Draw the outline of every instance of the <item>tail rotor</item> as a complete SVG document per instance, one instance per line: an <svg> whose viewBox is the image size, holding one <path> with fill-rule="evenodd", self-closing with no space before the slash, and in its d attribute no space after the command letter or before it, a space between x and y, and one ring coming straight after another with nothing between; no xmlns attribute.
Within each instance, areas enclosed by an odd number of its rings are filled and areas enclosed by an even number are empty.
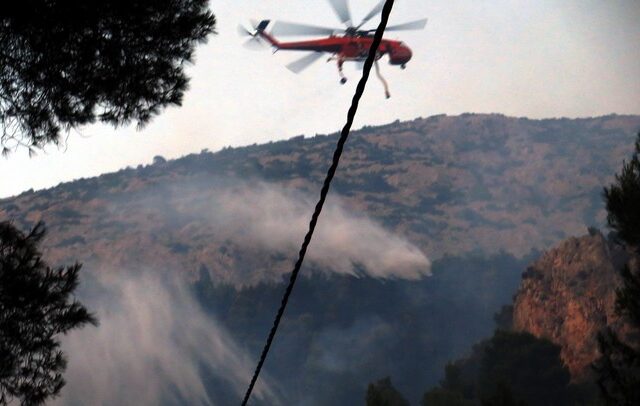
<svg viewBox="0 0 640 406"><path fill-rule="evenodd" d="M245 27L242 23L237 26L237 30L238 34L242 37L249 37L243 44L244 47L251 50L260 50L268 48L271 45L261 37L260 34L265 28L263 22L258 23L252 19L251 29Z"/></svg>

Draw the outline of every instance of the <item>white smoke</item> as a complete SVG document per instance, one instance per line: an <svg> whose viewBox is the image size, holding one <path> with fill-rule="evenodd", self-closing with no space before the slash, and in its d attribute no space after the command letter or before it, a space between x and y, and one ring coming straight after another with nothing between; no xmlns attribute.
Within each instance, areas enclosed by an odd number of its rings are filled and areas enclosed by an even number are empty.
<svg viewBox="0 0 640 406"><path fill-rule="evenodd" d="M222 404L239 403L253 371L255 360L246 356L219 324L203 312L184 283L175 278L167 278L147 272L136 277L121 274L114 280L101 282L100 293L94 298L83 299L84 303L98 314L100 325L96 328L90 326L70 333L63 339L63 348L70 358L65 378L67 382L55 404L62 405L151 405L197 404L202 405L219 404L222 398ZM272 388L268 375L262 375L252 395L270 405L280 403ZM212 376L227 393L210 393Z"/></svg>
<svg viewBox="0 0 640 406"><path fill-rule="evenodd" d="M417 279L430 274L430 261L417 247L403 238L393 234L371 219L361 214L357 215L345 208L337 196L329 196L320 218L307 255L307 261L332 272L353 275L364 273L372 277L387 278ZM223 231L229 239L234 240L242 247L260 247L271 252L296 254L307 230L315 202L310 196L271 184L261 183L248 184L236 183L215 192L211 203L215 210L210 217L214 226Z"/></svg>

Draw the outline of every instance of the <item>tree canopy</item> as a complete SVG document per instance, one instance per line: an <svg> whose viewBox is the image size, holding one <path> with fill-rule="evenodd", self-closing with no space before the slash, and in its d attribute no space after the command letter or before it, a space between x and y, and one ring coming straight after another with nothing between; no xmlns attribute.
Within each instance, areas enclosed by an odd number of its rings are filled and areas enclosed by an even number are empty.
<svg viewBox="0 0 640 406"><path fill-rule="evenodd" d="M59 143L61 131L97 121L116 125L134 122L142 126L168 105L180 105L188 83L184 70L185 63L193 61L195 44L205 41L208 34L214 31L215 18L208 8L208 0L103 0L98 2L78 0L25 0L3 5L0 17L0 141L4 154L19 147L40 148L49 143Z"/></svg>
<svg viewBox="0 0 640 406"><path fill-rule="evenodd" d="M438 387L436 387L425 393L421 401L421 406L473 406L475 402L465 399L461 393Z"/></svg>
<svg viewBox="0 0 640 406"><path fill-rule="evenodd" d="M633 249L640 252L640 132L635 142L635 150L630 161L624 163L620 174L616 175L614 184L604 188L604 198L606 203L607 217L608 225L616 232L619 239Z"/></svg>
<svg viewBox="0 0 640 406"><path fill-rule="evenodd" d="M569 372L560 359L560 347L547 340L538 338L528 333L502 330L497 329L492 337L475 345L470 355L447 365L444 378L440 385L426 392L422 400L422 405L469 405L473 404L494 405L562 405L570 403Z"/></svg>
<svg viewBox="0 0 640 406"><path fill-rule="evenodd" d="M569 371L560 358L560 347L547 340L538 338L526 332L509 332L497 330L484 349L484 354L481 361L478 378L479 394L482 399L507 399L511 397L518 401L524 401L530 405L561 405L566 404L568 396L567 389L570 379Z"/></svg>
<svg viewBox="0 0 640 406"><path fill-rule="evenodd" d="M598 384L607 403L614 405L640 405L640 349L637 344L633 346L621 339L611 328L607 328L598 337L600 350L603 356L593 365L598 374ZM617 239L636 255L640 254L640 132L635 143L635 150L630 161L624 163L620 174L616 175L614 183L604 190L604 197L606 204L608 225L615 233ZM640 330L640 270L631 268L628 263L621 269L622 285L616 292L616 313L628 320L632 328L636 329L636 335Z"/></svg>
<svg viewBox="0 0 640 406"><path fill-rule="evenodd" d="M44 225L40 222L26 235L18 230L10 222L0 222L0 404L6 404L17 398L22 405L36 405L59 393L65 383L62 374L66 367L66 360L60 348L59 335L89 323L96 324L96 320L83 305L73 298L73 293L78 284L79 263L66 267L52 268L44 261L37 247L45 235Z"/></svg>
<svg viewBox="0 0 640 406"><path fill-rule="evenodd" d="M390 378L387 377L374 383L369 384L366 395L366 406L407 406L410 404L392 384Z"/></svg>

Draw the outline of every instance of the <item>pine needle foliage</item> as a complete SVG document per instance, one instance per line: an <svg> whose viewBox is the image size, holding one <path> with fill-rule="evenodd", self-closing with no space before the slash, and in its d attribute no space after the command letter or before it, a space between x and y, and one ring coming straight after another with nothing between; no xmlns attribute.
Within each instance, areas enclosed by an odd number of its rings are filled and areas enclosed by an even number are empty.
<svg viewBox="0 0 640 406"><path fill-rule="evenodd" d="M215 17L208 9L208 0L24 0L4 3L0 14L0 142L4 154L23 146L31 152L47 144L60 142L62 131L98 121L114 125L136 122L141 127L168 105L180 105L188 83L184 70L185 64L193 61L195 45L206 40L207 36L214 31Z"/></svg>
<svg viewBox="0 0 640 406"><path fill-rule="evenodd" d="M78 284L79 263L66 267L52 268L44 261L37 247L45 235L45 226L40 222L26 235L7 222L0 222L0 406L17 401L24 405L39 405L59 393L65 383L62 374L66 367L66 359L60 348L59 336L88 323L96 325L97 321L82 304L73 298L73 293Z"/></svg>
<svg viewBox="0 0 640 406"><path fill-rule="evenodd" d="M598 375L598 385L607 404L616 405L640 405L640 345L623 341L611 328L607 328L598 337L601 358L593 365ZM608 224L615 233L617 239L635 254L640 254L640 132L635 143L635 150L629 162L624 162L620 174L616 175L614 184L604 190L603 194L606 204ZM616 292L616 313L628 320L632 327L640 333L640 270L632 270L628 264L621 269L622 285Z"/></svg>

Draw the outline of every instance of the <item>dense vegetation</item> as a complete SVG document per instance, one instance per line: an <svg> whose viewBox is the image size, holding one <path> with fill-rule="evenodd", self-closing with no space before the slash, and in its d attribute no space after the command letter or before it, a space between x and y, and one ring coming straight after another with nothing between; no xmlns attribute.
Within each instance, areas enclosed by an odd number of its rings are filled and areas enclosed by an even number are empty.
<svg viewBox="0 0 640 406"><path fill-rule="evenodd" d="M444 378L439 386L428 391L423 395L422 404L426 406L451 405L501 404L506 405L563 405L588 403L589 397L594 395L593 387L571 385L569 372L560 359L560 347L546 340L537 338L528 333L507 331L498 329L492 337L474 345L472 352L468 357L460 359L447 365Z"/></svg>
<svg viewBox="0 0 640 406"><path fill-rule="evenodd" d="M390 378L388 377L377 382L369 384L366 396L366 406L409 406L409 402L404 398L400 392L398 392L392 384Z"/></svg>
<svg viewBox="0 0 640 406"><path fill-rule="evenodd" d="M63 376L66 366L66 358L60 347L60 337L72 329L79 328L88 323L96 324L96 320L81 303L74 299L73 293L78 284L79 264L66 267L51 268L43 258L39 246L45 234L44 225L38 224L26 235L7 222L0 222L0 405L19 403L23 405L39 405L57 395L65 384Z"/></svg>
<svg viewBox="0 0 640 406"><path fill-rule="evenodd" d="M640 345L637 340L633 342L624 341L608 327L599 337L600 347L603 357L596 363L595 368L599 375L598 384L607 404L630 406L640 404ZM607 218L609 226L615 231L619 242L635 253L640 255L640 132L635 143L635 150L630 161L623 164L623 168L613 184L603 190L608 214ZM634 269L627 263L621 271L623 283L617 292L616 312L629 320L632 327L636 329L636 334L640 334L640 264L636 263Z"/></svg>

